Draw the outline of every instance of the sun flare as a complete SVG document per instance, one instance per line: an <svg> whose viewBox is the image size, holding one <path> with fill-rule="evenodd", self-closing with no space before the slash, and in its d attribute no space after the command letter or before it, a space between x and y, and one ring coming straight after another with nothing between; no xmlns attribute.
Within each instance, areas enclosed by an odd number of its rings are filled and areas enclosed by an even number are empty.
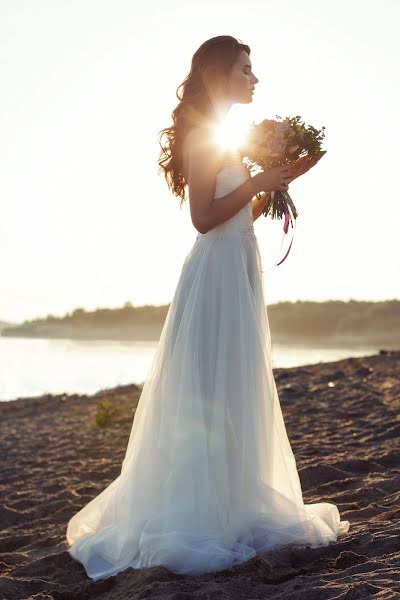
<svg viewBox="0 0 400 600"><path fill-rule="evenodd" d="M235 117L228 115L215 129L214 139L221 148L232 151L238 149L240 145L243 141L248 131L248 124L237 116Z"/></svg>

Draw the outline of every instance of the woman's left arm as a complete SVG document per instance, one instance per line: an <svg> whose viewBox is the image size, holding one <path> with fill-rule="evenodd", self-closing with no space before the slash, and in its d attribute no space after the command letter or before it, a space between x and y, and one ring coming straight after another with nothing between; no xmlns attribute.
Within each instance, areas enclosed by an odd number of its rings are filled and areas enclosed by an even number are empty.
<svg viewBox="0 0 400 600"><path fill-rule="evenodd" d="M251 201L252 203L252 210L253 222L259 217L260 217L262 213L266 203L270 196L271 192L261 192Z"/></svg>

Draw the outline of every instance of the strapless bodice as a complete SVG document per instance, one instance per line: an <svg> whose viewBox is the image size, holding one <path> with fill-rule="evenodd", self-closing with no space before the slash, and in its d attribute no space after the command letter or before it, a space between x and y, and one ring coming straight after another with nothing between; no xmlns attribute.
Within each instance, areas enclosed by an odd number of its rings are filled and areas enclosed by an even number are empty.
<svg viewBox="0 0 400 600"><path fill-rule="evenodd" d="M251 200L249 200L248 204L229 219L218 225L206 233L198 233L197 239L209 237L223 237L241 235L254 235L254 227L253 222ZM236 189L251 176L244 164L231 164L226 166L217 174L214 198L221 198Z"/></svg>

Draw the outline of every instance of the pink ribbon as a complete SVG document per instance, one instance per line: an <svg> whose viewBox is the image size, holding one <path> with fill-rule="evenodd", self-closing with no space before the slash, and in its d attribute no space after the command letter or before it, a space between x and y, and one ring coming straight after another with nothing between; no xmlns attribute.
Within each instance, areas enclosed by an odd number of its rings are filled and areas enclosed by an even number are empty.
<svg viewBox="0 0 400 600"><path fill-rule="evenodd" d="M281 246L282 249L283 242L285 238L285 234L287 234L289 225L289 220L293 229L293 222L286 202L285 200L283 206L285 214L285 219L283 227L284 233ZM291 241L288 249L284 257L277 263L276 262L276 266L280 265L287 257L290 251L293 240L294 234L294 230L293 233Z"/></svg>
<svg viewBox="0 0 400 600"><path fill-rule="evenodd" d="M286 201L284 201L284 205L283 206L285 214L285 219L283 229L285 233L286 234L288 230L290 216Z"/></svg>

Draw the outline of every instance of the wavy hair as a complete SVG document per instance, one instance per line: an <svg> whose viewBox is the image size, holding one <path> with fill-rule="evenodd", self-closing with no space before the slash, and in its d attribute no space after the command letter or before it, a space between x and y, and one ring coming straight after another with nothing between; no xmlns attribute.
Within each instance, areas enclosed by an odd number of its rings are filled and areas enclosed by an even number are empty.
<svg viewBox="0 0 400 600"><path fill-rule="evenodd" d="M160 174L163 170L168 187L174 195L181 199L180 207L186 199L186 187L187 183L182 172L182 148L185 137L190 130L195 127L208 127L216 115L214 101L217 92L221 90L221 82L228 75L240 52L244 50L250 55L250 47L239 40L229 35L212 37L206 41L197 49L192 58L190 72L176 90L176 95L179 101L172 113L173 124L161 130L158 135L158 139L161 149L158 162ZM165 136L166 141L162 142Z"/></svg>

